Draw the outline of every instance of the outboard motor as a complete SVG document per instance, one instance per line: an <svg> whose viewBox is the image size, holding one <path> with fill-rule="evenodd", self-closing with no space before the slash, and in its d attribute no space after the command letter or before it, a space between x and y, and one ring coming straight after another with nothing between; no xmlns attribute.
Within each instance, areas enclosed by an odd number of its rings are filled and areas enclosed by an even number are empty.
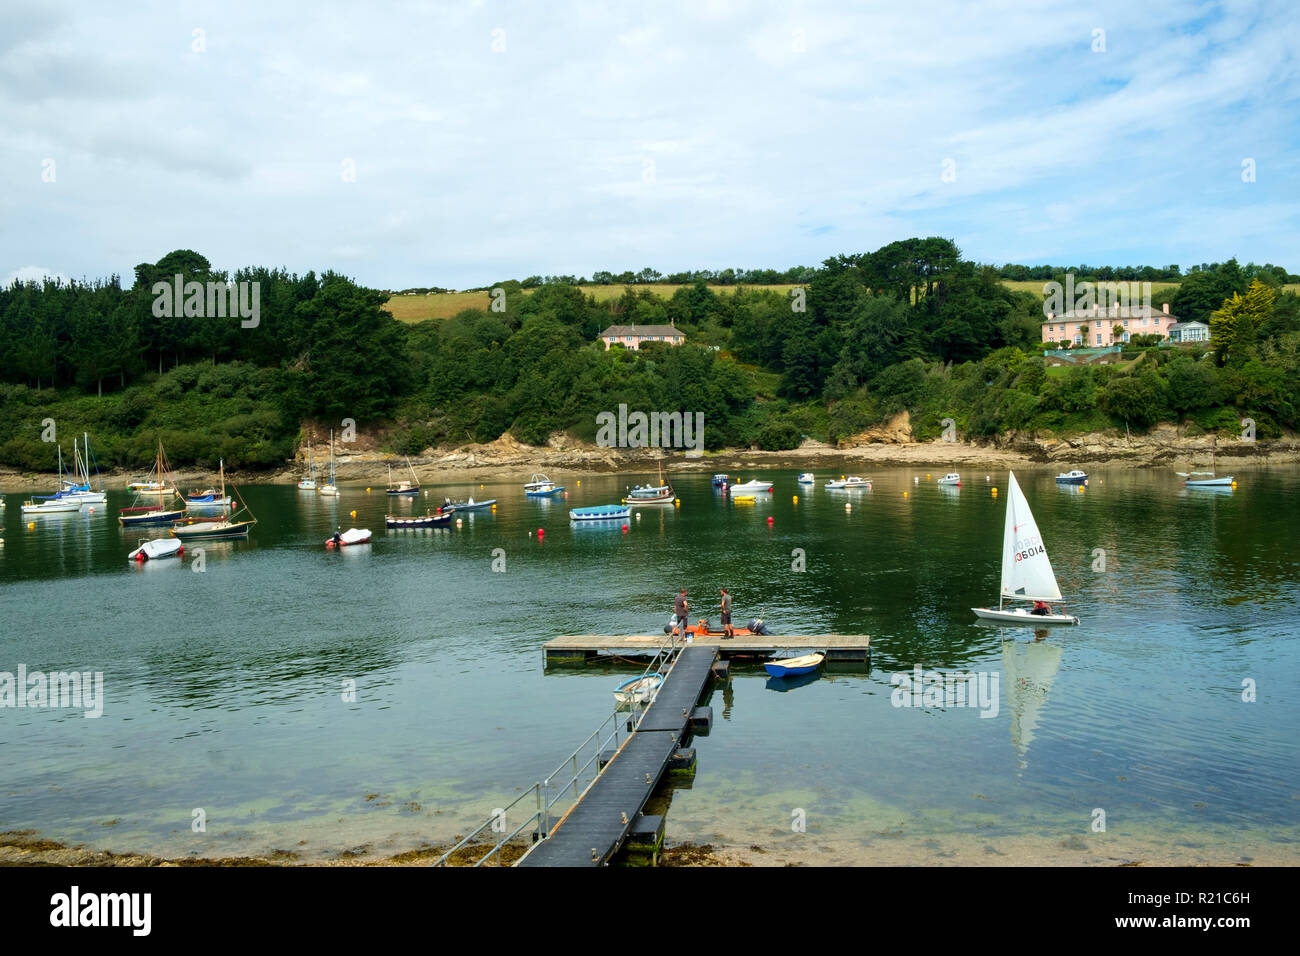
<svg viewBox="0 0 1300 956"><path fill-rule="evenodd" d="M674 613L670 618L669 623L664 628L664 634L671 634L673 630L677 625L677 617Z"/></svg>
<svg viewBox="0 0 1300 956"><path fill-rule="evenodd" d="M754 634L764 636L768 636L769 632L761 618L757 618L749 621L746 628Z"/></svg>

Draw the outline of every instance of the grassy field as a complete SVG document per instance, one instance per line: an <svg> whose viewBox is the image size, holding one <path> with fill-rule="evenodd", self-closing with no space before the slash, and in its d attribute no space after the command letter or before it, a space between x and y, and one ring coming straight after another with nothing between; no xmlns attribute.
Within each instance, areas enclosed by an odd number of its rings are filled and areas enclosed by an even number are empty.
<svg viewBox="0 0 1300 956"><path fill-rule="evenodd" d="M399 321L418 322L430 319L446 319L467 308L488 309L491 299L489 292L456 292L425 295L398 295L390 298L386 307ZM580 287L585 295L594 295L599 303L621 297L626 287L622 285L586 285ZM1004 280L1004 284L1016 290L1030 292L1042 297L1044 282L1040 280L1018 281ZM660 297L671 297L683 285L650 284L631 287L638 290L645 289ZM786 296L796 286L789 284L745 286L752 289L772 289ZM1151 283L1152 293L1178 286L1177 282L1157 281ZM718 294L731 294L737 287L712 285L711 289ZM1284 289L1300 293L1300 284L1289 284ZM528 294L533 290L523 290Z"/></svg>
<svg viewBox="0 0 1300 956"><path fill-rule="evenodd" d="M455 292L426 295L396 295L389 299L386 307L399 321L418 322L433 318L449 318L465 308L487 309L492 301L489 292ZM585 295L593 295L599 303L620 298L627 287L620 285L585 285L579 287ZM646 289L658 296L669 298L679 289L688 286L668 284L649 284L630 287L636 290ZM746 286L750 289L770 289L785 294L797 286L779 284ZM737 287L712 285L711 289L718 294L730 294ZM532 290L524 290L524 294L530 294Z"/></svg>

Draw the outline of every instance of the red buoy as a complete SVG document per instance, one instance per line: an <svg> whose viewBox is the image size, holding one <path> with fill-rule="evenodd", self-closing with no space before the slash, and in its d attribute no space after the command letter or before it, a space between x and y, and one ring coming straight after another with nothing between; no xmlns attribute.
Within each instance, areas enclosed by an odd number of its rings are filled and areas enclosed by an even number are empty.
<svg viewBox="0 0 1300 956"><path fill-rule="evenodd" d="M774 519L770 515L767 519L767 522L770 526L774 524Z"/></svg>
<svg viewBox="0 0 1300 956"><path fill-rule="evenodd" d="M623 523L622 528L622 533L627 535L628 531L628 525Z"/></svg>
<svg viewBox="0 0 1300 956"><path fill-rule="evenodd" d="M544 529L540 528L537 531L537 536L539 540L544 537Z"/></svg>

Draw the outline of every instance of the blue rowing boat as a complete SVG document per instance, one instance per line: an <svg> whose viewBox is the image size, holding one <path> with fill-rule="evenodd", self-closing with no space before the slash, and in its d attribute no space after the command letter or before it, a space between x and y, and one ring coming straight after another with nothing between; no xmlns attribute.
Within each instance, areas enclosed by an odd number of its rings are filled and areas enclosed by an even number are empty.
<svg viewBox="0 0 1300 956"><path fill-rule="evenodd" d="M821 652L799 657L767 662L764 666L768 674L774 677L788 677L809 674L816 670L822 663L824 656Z"/></svg>
<svg viewBox="0 0 1300 956"><path fill-rule="evenodd" d="M604 505L598 506L576 508L570 510L570 517L572 521L593 521L626 519L630 517L630 507L622 505Z"/></svg>

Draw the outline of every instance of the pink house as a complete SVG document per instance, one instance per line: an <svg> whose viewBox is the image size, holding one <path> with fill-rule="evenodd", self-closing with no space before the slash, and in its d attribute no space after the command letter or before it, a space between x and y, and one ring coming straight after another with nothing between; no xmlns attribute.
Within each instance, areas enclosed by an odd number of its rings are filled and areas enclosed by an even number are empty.
<svg viewBox="0 0 1300 956"><path fill-rule="evenodd" d="M600 339L605 342L607 350L615 344L621 344L631 350L639 350L640 343L662 341L674 345L684 344L685 336L672 325L613 325L600 333Z"/></svg>
<svg viewBox="0 0 1300 956"><path fill-rule="evenodd" d="M1072 312L1057 317L1054 313L1042 320L1042 342L1060 348L1065 342L1074 347L1096 348L1116 345L1129 341L1132 335L1154 334L1165 338L1178 319L1169 313L1169 304L1165 303L1161 312L1152 312L1148 315L1138 314L1138 310L1128 310L1128 317L1120 317L1123 310L1118 305L1105 309L1095 304L1091 313L1080 314ZM1114 334L1114 326L1122 328L1119 337Z"/></svg>

